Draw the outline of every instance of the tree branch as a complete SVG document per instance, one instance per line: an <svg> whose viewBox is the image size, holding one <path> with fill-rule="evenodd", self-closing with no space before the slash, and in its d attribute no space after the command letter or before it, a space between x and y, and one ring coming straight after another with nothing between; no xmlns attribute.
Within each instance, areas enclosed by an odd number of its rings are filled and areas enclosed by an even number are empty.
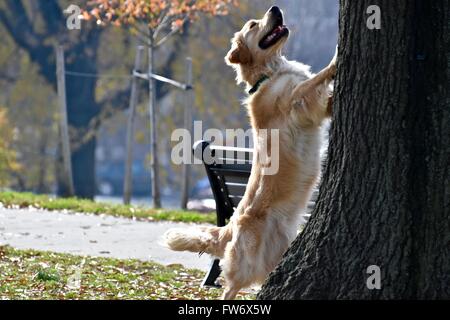
<svg viewBox="0 0 450 320"><path fill-rule="evenodd" d="M129 95L131 91L129 86L121 91L117 91L113 96L109 96L98 104L100 110L99 114L91 119L87 127L81 128L70 127L71 146L73 151L78 149L85 144L98 135L101 124L115 116L118 112L126 110L129 105Z"/></svg>
<svg viewBox="0 0 450 320"><path fill-rule="evenodd" d="M21 0L6 0L6 6L8 10L0 9L0 21L10 33L16 42L22 47L27 49L31 49L36 47L40 43L43 38L36 33L28 16Z"/></svg>
<svg viewBox="0 0 450 320"><path fill-rule="evenodd" d="M54 70L54 66L50 64L49 58L53 53L53 48L47 45L43 45L44 40L42 36L36 33L23 5L22 1L18 0L6 0L6 11L4 8L0 9L0 21L18 45L27 51L32 61L38 64L40 68L40 72L50 84L56 85L56 78Z"/></svg>
<svg viewBox="0 0 450 320"><path fill-rule="evenodd" d="M114 95L109 95L104 99L98 103L100 110L105 110L109 107L110 107L112 111L119 111L128 109L130 90L130 86L127 86L126 88L116 92Z"/></svg>
<svg viewBox="0 0 450 320"><path fill-rule="evenodd" d="M188 19L188 18L186 15L183 19L182 24L178 27L173 29L169 32L163 37L158 41L156 43L155 47L158 47L165 43L168 39L175 34L180 31Z"/></svg>
<svg viewBox="0 0 450 320"><path fill-rule="evenodd" d="M167 15L169 11L169 7L167 7L160 15L161 22L160 23L156 29L154 33L154 37L156 38L161 30L166 26L168 20L168 16Z"/></svg>
<svg viewBox="0 0 450 320"><path fill-rule="evenodd" d="M38 5L40 9L41 14L45 22L46 28L48 34L57 34L60 29L65 26L64 21L65 20L61 8L58 3L54 0L47 0L43 1L38 1Z"/></svg>
<svg viewBox="0 0 450 320"><path fill-rule="evenodd" d="M138 40L144 44L150 45L149 44L149 39L150 35L148 31L148 29L145 31L140 28L136 25L137 26L130 26L130 30L135 31L135 35Z"/></svg>

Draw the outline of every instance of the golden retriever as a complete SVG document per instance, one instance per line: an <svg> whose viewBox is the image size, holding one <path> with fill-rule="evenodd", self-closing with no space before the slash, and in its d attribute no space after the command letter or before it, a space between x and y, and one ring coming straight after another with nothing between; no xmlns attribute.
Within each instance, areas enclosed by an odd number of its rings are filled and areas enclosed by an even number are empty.
<svg viewBox="0 0 450 320"><path fill-rule="evenodd" d="M330 84L336 72L336 58L324 69L316 75L311 74L307 65L287 60L281 53L289 35L289 30L283 23L283 13L279 8L274 6L259 20L249 20L232 40L232 47L224 60L237 71L237 83L245 82L249 90L249 95L245 102L252 125L256 154L253 160L252 170L245 194L226 227L200 227L192 230L182 229L171 229L165 235L166 242L171 249L179 251L205 252L221 258L225 285L222 299L233 299L241 288L264 282L267 276L277 265L293 240L296 236L301 216L305 212L307 204L320 172L321 124L330 114ZM277 143L279 147L279 168L276 174L265 174L266 165L258 155L261 139L268 139L267 144ZM260 133L265 129L279 129L279 141L272 141L270 135Z"/></svg>

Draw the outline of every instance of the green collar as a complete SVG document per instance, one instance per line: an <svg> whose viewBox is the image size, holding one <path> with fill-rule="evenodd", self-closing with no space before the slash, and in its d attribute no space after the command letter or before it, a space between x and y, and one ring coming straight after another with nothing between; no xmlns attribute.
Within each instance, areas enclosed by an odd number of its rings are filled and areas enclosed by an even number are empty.
<svg viewBox="0 0 450 320"><path fill-rule="evenodd" d="M263 82L269 79L269 76L265 75L262 75L261 77L256 83L248 92L249 95L251 95L255 93L259 88Z"/></svg>

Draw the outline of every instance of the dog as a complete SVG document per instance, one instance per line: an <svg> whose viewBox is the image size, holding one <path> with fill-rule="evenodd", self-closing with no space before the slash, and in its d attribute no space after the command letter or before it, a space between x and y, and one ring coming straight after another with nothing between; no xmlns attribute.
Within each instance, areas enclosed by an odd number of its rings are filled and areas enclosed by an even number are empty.
<svg viewBox="0 0 450 320"><path fill-rule="evenodd" d="M267 164L262 162L259 156L254 157L251 173L244 197L239 204L226 227L201 227L194 229L171 229L165 235L165 241L170 248L178 251L205 252L222 259L222 268L225 281L225 288L222 299L233 299L240 289L256 284L261 284L281 260L282 256L296 237L300 222L320 173L320 149L322 141L321 124L331 115L331 84L336 72L336 55L328 66L314 76L310 71L308 66L297 62L289 61L282 55L282 50L289 36L289 30L284 24L283 12L276 5L268 10L262 19L248 21L241 30L234 35L232 46L225 59L226 63L236 70L238 84L244 82L247 86L249 96L244 103L248 111L254 136L255 150L259 151L261 139L266 139L268 144L279 143L279 168L275 174L264 174ZM270 136L259 134L265 129L279 129L279 141L272 141Z"/></svg>

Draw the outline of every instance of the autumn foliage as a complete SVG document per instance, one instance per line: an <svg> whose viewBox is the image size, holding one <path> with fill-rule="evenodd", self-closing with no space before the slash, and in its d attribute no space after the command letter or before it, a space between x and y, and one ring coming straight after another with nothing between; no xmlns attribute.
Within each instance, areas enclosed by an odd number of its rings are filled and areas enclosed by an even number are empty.
<svg viewBox="0 0 450 320"><path fill-rule="evenodd" d="M153 32L162 26L169 26L173 29L177 28L181 28L185 21L190 20L192 21L198 18L200 14L214 15L224 15L228 14L229 6L237 5L237 0L93 0L88 3L88 9L83 12L84 19L90 19L95 18L98 24L112 23L116 25L133 25L137 23L145 23Z"/></svg>

